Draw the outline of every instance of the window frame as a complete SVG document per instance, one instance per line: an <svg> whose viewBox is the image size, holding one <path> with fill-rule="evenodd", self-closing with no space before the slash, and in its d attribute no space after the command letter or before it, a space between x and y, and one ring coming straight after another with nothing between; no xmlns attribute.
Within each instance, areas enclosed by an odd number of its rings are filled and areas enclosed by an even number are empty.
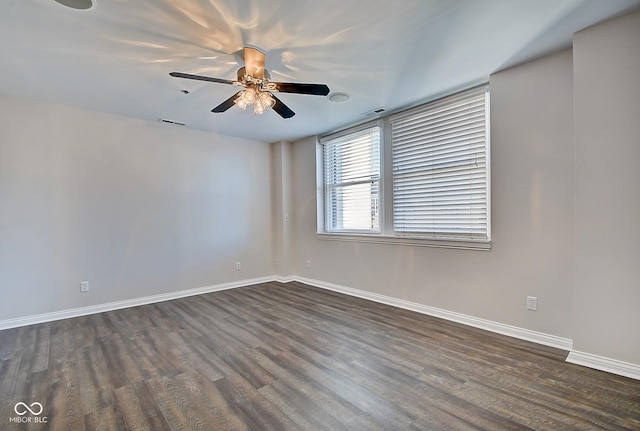
<svg viewBox="0 0 640 431"><path fill-rule="evenodd" d="M316 238L320 240L350 242L407 245L413 246L485 251L490 251L492 246L491 231L491 157L490 108L490 91L488 82L445 95L388 116L382 117L375 121L344 129L338 132L317 138L316 143L317 222ZM393 224L393 160L391 136L391 120L396 117L410 114L414 110L420 110L432 103L438 102L448 97L481 87L486 89L485 112L486 137L485 141L486 167L486 209L487 219L486 228L487 234L486 238L425 234L409 232L395 232ZM324 170L323 161L322 143L327 137L345 134L370 126L377 123L381 128L380 151L379 208L380 231L364 232L330 231L325 230L325 205L323 183L323 174Z"/></svg>
<svg viewBox="0 0 640 431"><path fill-rule="evenodd" d="M383 128L381 120L367 123L324 136L317 141L317 150L316 157L317 163L318 205L318 233L322 233L340 235L350 234L359 235L376 235L382 233L382 180L383 158L382 156ZM331 228L330 211L333 207L328 202L329 197L327 191L327 187L325 175L325 146L335 141L345 137L362 134L374 129L378 129L378 171L376 180L378 191L377 214L378 224L377 228L365 229ZM356 185L365 184L370 180L357 180L348 185L344 184L334 188L344 188Z"/></svg>

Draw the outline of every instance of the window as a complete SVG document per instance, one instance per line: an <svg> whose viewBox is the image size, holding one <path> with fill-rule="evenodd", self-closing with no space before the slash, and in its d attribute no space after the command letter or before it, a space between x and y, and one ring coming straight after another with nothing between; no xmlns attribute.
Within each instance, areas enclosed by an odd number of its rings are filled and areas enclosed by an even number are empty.
<svg viewBox="0 0 640 431"><path fill-rule="evenodd" d="M489 239L488 213L487 126L486 101L488 94L487 88L483 86L462 92L425 105L390 118L393 174L393 230L399 233L451 237L461 237Z"/></svg>
<svg viewBox="0 0 640 431"><path fill-rule="evenodd" d="M328 232L376 232L380 230L379 206L380 202L380 127L376 125L327 137L321 140L323 164L324 226L324 230Z"/></svg>
<svg viewBox="0 0 640 431"><path fill-rule="evenodd" d="M374 125L369 124L324 137L318 142L318 238L330 240L370 242L485 250L490 250L490 180L488 86L483 85L381 119Z"/></svg>

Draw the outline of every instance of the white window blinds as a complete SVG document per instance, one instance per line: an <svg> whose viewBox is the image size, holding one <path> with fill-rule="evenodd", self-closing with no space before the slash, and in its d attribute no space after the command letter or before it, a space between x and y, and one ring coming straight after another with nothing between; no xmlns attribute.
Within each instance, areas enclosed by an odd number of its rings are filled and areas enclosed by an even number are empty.
<svg viewBox="0 0 640 431"><path fill-rule="evenodd" d="M380 163L380 127L376 125L321 140L323 148L323 188L325 203L325 231L378 231L380 227L379 215Z"/></svg>
<svg viewBox="0 0 640 431"><path fill-rule="evenodd" d="M488 214L488 120L487 109L488 87L481 86L453 95L391 117L393 184L393 230L401 234L418 234L422 235L489 239Z"/></svg>

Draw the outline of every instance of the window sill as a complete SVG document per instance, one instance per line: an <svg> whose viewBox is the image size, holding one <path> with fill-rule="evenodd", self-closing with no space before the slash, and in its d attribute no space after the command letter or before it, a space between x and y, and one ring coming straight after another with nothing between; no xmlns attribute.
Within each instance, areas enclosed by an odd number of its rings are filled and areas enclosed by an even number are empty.
<svg viewBox="0 0 640 431"><path fill-rule="evenodd" d="M367 234L343 233L338 233L316 232L316 238L321 240L351 242L415 246L426 247L472 250L485 251L491 251L492 240L437 237L398 236Z"/></svg>

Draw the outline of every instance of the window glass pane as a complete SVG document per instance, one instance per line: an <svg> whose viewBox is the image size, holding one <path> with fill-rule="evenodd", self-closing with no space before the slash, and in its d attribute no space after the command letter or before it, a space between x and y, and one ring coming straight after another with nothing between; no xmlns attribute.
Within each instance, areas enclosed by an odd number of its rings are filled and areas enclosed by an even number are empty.
<svg viewBox="0 0 640 431"><path fill-rule="evenodd" d="M373 126L366 129L344 134L334 138L330 137L322 141L323 147L323 168L325 204L325 231L378 231L380 226L379 215L380 146L380 126Z"/></svg>

